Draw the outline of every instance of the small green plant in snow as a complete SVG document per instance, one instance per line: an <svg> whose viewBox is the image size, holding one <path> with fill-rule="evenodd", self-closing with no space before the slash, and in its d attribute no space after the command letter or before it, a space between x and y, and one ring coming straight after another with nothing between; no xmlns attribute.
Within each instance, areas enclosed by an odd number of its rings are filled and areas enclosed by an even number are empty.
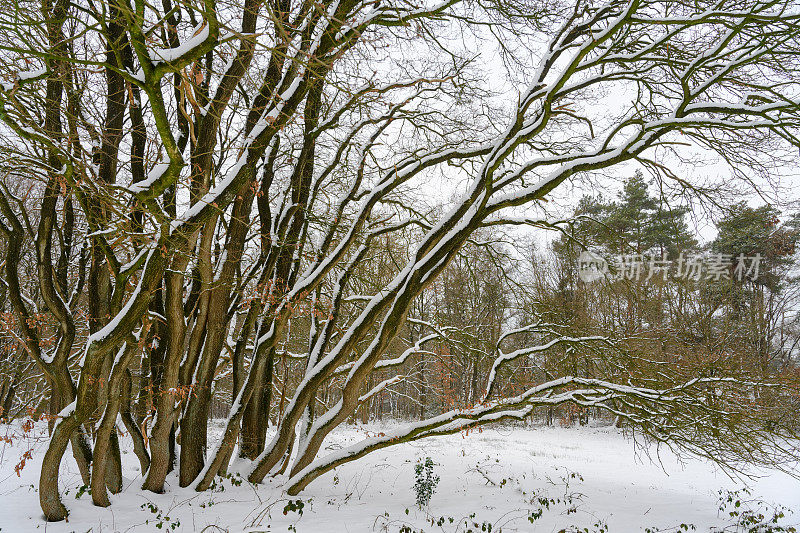
<svg viewBox="0 0 800 533"><path fill-rule="evenodd" d="M421 509L429 504L431 498L439 481L440 477L432 472L435 464L430 457L426 457L424 461L420 459L415 466L415 475L416 479L414 487L416 495L416 500L417 506Z"/></svg>

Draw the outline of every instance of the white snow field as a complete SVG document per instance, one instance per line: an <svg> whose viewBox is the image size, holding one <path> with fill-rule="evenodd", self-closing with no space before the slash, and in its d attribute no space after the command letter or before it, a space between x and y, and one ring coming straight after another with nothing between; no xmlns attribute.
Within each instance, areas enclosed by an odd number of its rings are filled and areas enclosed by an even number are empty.
<svg viewBox="0 0 800 533"><path fill-rule="evenodd" d="M23 435L20 424L0 426L0 436L8 437L0 446L0 527L2 532L125 532L129 531L282 532L445 532L490 531L600 531L621 532L653 530L682 531L681 524L694 525L697 531L744 531L727 512L746 510L750 504L719 510L719 491L750 487L751 495L740 493L742 500L757 500L786 507L783 526L800 523L800 482L784 473L759 470L757 479L732 479L708 461L696 459L680 461L670 451L650 449L650 457L637 450L632 440L612 427L497 427L389 447L324 475L297 497L289 497L280 489L285 479L273 479L256 487L235 477L225 480L212 492L200 493L177 487L177 479L171 476L167 493L159 495L142 491L138 464L126 437L122 437L124 490L113 498L111 508L94 507L89 494L79 489L82 483L69 450L61 466L62 499L70 510L69 522L44 523L36 489L40 463L46 444L44 423ZM436 462L434 471L441 479L426 510L416 508L414 486L416 461L429 456ZM341 428L325 443L329 452L392 426L371 425ZM32 456L16 474L20 461L29 449ZM302 514L295 509L302 500Z"/></svg>

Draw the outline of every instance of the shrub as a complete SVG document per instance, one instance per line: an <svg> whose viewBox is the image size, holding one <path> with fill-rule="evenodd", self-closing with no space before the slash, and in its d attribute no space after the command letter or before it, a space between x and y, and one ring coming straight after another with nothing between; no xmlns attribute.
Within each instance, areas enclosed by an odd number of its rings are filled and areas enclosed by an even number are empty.
<svg viewBox="0 0 800 533"><path fill-rule="evenodd" d="M416 503L420 509L428 505L438 483L440 479L438 475L434 475L433 468L435 464L430 457L426 457L424 461L420 459L415 466L415 471L416 479L414 487L416 495Z"/></svg>

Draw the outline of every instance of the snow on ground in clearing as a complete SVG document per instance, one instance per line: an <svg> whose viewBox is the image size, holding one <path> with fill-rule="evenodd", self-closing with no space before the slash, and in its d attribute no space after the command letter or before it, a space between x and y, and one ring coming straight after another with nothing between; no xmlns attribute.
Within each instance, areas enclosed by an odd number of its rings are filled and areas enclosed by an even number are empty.
<svg viewBox="0 0 800 533"><path fill-rule="evenodd" d="M800 481L781 473L762 471L756 480L732 480L708 461L693 459L682 462L662 449L660 464L637 452L632 441L613 428L497 427L390 447L343 466L313 482L299 497L287 497L280 488L284 479L274 479L255 487L246 482L236 486L226 479L215 492L198 493L177 487L177 478L169 477L169 491L161 495L142 491L138 463L127 438L123 438L124 492L112 497L112 506L105 509L92 506L90 494L79 492L82 483L70 451L63 460L60 479L63 500L71 512L68 522L46 524L42 519L36 486L46 443L46 426L40 423L22 439L20 425L0 426L0 436L10 436L12 443L0 443L0 532L45 531L49 532L176 531L363 532L380 531L397 532L405 525L427 532L467 532L463 518L476 514L469 522L492 522L493 530L554 532L573 526L594 531L599 520L605 522L611 532L643 531L646 527L672 528L690 522L703 532L732 523L718 512L718 490L750 486L753 497L800 511ZM436 463L435 472L441 478L426 513L415 508L414 464L429 455ZM385 430L390 426L372 425L340 428L326 442L327 452L354 443L366 435ZM537 498L559 499L531 523L528 514L542 507ZM303 516L295 511L284 511L289 500L303 500ZM28 449L32 455L17 476L15 468ZM430 525L431 518L445 517L442 525ZM789 524L800 522L800 513L789 517ZM218 436L222 427L215 421L212 432Z"/></svg>

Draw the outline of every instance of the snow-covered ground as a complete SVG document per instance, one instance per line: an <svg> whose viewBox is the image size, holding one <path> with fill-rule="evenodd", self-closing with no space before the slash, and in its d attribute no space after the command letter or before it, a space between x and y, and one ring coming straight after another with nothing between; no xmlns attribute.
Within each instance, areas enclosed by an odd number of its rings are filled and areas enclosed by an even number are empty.
<svg viewBox="0 0 800 533"><path fill-rule="evenodd" d="M36 486L44 449L43 424L38 424L23 437L20 425L0 426L0 437L6 435L12 442L0 443L0 527L2 532L223 531L372 532L454 532L479 531L490 522L493 531L599 531L624 532L657 528L675 531L682 523L695 525L700 532L733 524L727 510L742 511L748 504L719 511L719 492L749 486L752 494L744 499L780 504L798 512L785 518L783 524L800 523L800 481L782 473L761 471L759 479L731 479L709 462L695 459L680 461L669 452L651 450L650 458L635 447L632 441L613 428L497 427L383 449L320 478L298 497L283 495L279 478L255 487L236 478L224 481L214 492L198 493L177 487L177 480L171 477L169 491L161 496L141 490L137 461L124 437L124 491L112 498L112 506L105 509L92 506L90 495L80 490L82 483L69 451L63 462L61 480L63 500L71 512L68 522L46 524L41 517ZM414 467L419 459L432 457L440 480L428 508L423 511L415 507ZM329 451L353 443L369 434L385 430L386 426L370 425L341 428L325 443ZM19 470L20 461L29 449L31 456ZM302 515L296 508L297 500L303 500Z"/></svg>

